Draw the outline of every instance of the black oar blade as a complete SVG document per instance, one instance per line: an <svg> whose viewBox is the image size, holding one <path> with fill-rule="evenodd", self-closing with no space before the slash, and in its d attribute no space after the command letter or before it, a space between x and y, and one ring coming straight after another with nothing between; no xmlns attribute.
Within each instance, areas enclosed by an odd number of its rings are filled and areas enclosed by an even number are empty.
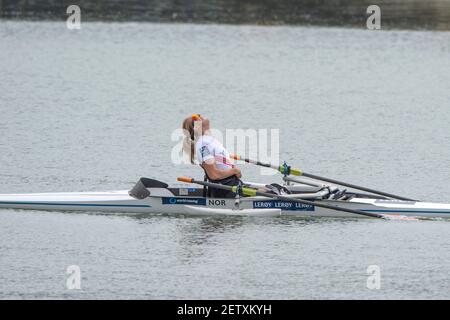
<svg viewBox="0 0 450 320"><path fill-rule="evenodd" d="M143 177L139 179L139 180L133 188L128 192L130 196L131 196L137 199L144 199L150 195L150 191L146 189L149 188L167 188L168 184L165 183L158 180Z"/></svg>

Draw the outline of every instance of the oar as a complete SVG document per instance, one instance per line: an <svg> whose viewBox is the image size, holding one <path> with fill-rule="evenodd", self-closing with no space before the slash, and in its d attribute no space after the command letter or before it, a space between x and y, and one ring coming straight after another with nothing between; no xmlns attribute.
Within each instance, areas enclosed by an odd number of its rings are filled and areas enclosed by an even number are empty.
<svg viewBox="0 0 450 320"><path fill-rule="evenodd" d="M285 165L278 166L257 161L241 157L235 154L231 154L231 159L239 160L257 165L274 169L278 171L283 174L290 175L298 176L302 176L314 179L331 183L367 192L374 194L385 196L387 197L404 201L417 201L415 200L380 191L348 183L324 177L319 176L304 172L298 169L290 168L289 166Z"/></svg>
<svg viewBox="0 0 450 320"><path fill-rule="evenodd" d="M262 192L255 189L246 187L241 188L243 194L249 196L262 196L276 199L291 202L295 202L303 204L308 205L339 211L376 218L386 219L390 219L389 215L385 215L367 212L339 207L315 202L301 199L286 197L270 193ZM238 186L231 186L208 182L196 180L192 178L186 177L180 177L176 180L183 182L189 183L193 183L210 187L219 189L228 190L237 193L238 191Z"/></svg>

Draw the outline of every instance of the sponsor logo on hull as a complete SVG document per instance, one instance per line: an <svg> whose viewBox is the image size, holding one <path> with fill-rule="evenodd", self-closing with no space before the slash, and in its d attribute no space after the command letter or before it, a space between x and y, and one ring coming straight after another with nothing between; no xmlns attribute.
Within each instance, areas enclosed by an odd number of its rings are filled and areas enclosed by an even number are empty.
<svg viewBox="0 0 450 320"><path fill-rule="evenodd" d="M162 200L162 204L165 205L200 205L205 206L206 204L206 199L204 198L191 198L185 197L187 198L175 197L163 197Z"/></svg>
<svg viewBox="0 0 450 320"><path fill-rule="evenodd" d="M315 211L315 206L311 205L302 204L302 203L293 202L277 200L271 200L269 201L253 201L253 208L275 208L284 210L299 211Z"/></svg>

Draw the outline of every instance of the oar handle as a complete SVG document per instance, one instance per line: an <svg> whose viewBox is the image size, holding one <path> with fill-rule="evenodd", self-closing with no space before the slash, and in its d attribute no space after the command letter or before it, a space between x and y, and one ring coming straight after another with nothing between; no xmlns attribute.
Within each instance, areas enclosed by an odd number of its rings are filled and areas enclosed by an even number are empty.
<svg viewBox="0 0 450 320"><path fill-rule="evenodd" d="M231 160L232 159L237 160L241 160L241 157L236 154L232 153L230 155Z"/></svg>

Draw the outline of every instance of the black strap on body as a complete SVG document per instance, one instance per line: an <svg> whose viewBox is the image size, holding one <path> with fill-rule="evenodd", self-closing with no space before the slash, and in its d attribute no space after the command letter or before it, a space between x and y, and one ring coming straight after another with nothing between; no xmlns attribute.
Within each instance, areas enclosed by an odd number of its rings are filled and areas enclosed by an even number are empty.
<svg viewBox="0 0 450 320"><path fill-rule="evenodd" d="M209 188L205 185L203 187L203 197L209 197L211 196L211 192ZM203 168L204 174L204 181L207 182L211 180L208 176L206 170L201 166L202 170Z"/></svg>
<svg viewBox="0 0 450 320"><path fill-rule="evenodd" d="M208 189L206 185L204 185L203 188L203 197L206 197L208 193ZM207 178L206 172L204 176L204 181L207 182L208 180L208 176Z"/></svg>
<svg viewBox="0 0 450 320"><path fill-rule="evenodd" d="M237 183L241 181L234 175L223 179L217 180L213 180L209 178L205 169L202 167L204 171L205 175L204 176L204 180L205 182L209 182L227 185L233 186L237 184ZM232 193L234 198L234 193L230 191L226 192L223 196L221 195L225 192L224 191L219 189L213 188L209 188L206 186L203 187L203 196L208 198L215 197L232 197L228 194ZM218 196L218 194L220 195L222 196Z"/></svg>

